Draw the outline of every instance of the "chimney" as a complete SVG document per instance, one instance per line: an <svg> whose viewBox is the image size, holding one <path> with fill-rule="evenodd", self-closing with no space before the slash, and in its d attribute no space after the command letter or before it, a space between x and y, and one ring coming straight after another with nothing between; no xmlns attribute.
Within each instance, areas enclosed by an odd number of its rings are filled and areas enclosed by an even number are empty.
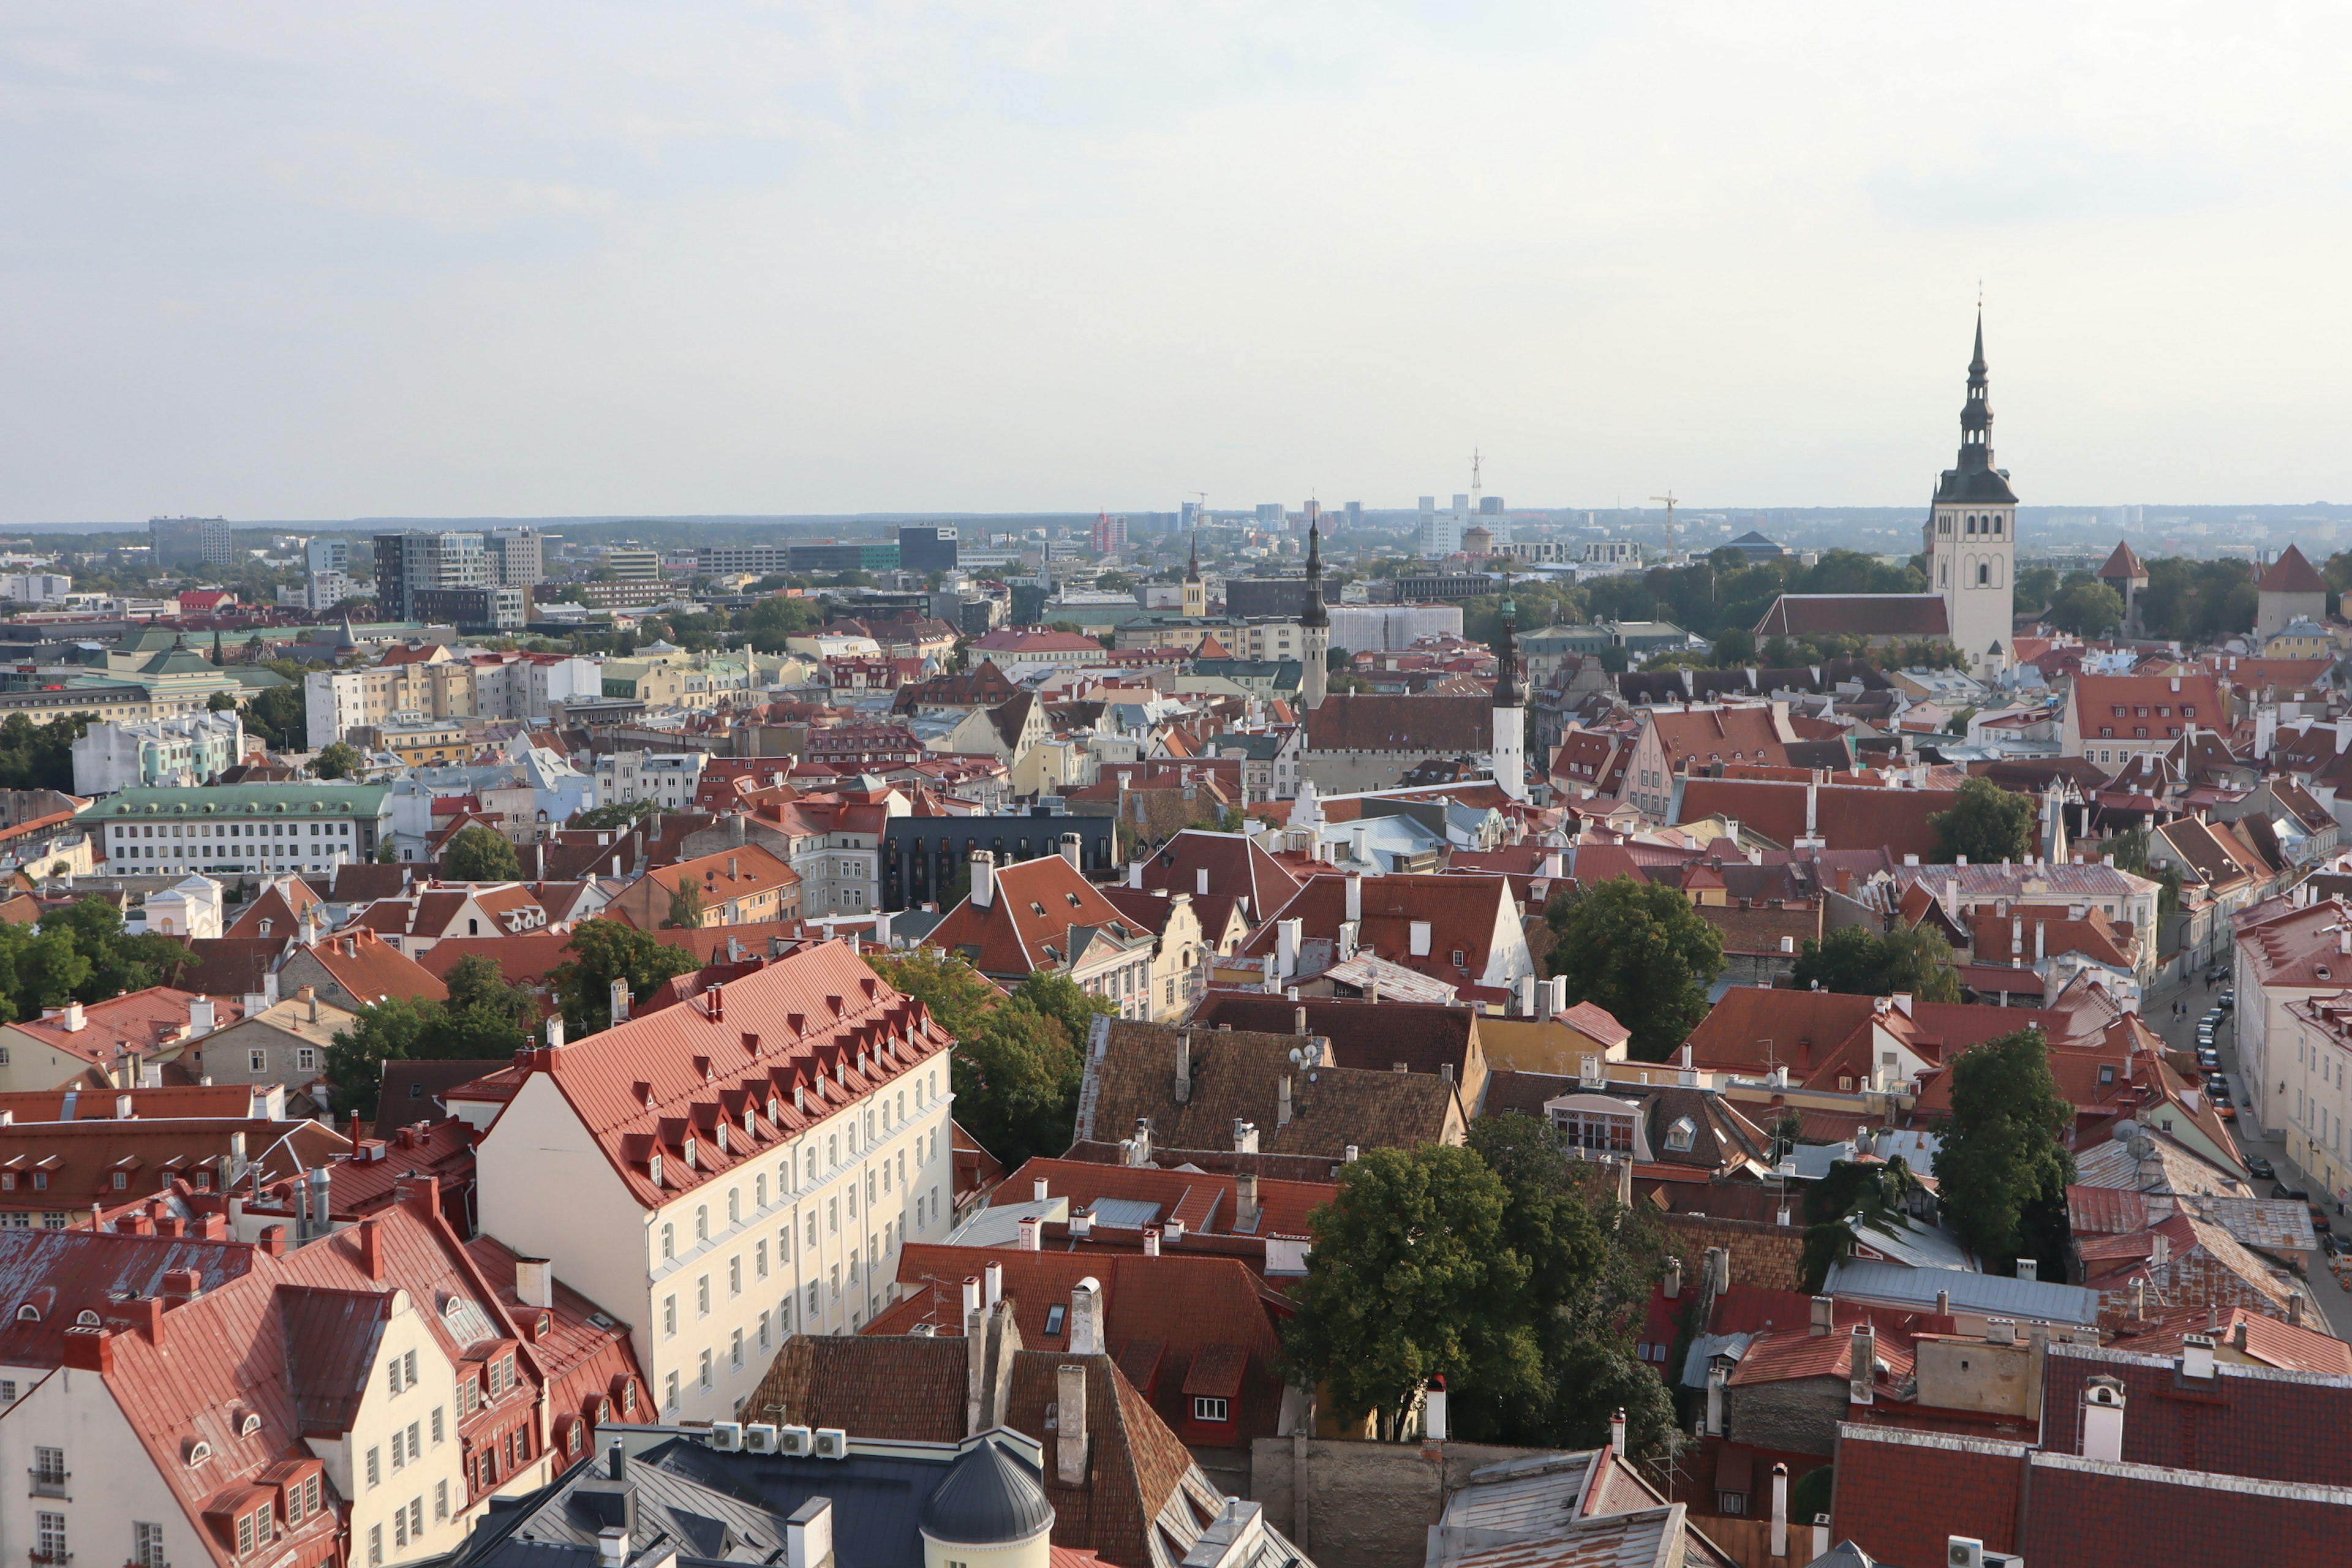
<svg viewBox="0 0 2352 1568"><path fill-rule="evenodd" d="M2183 1335L2181 1357L2178 1364L2179 1374L2184 1381L2209 1382L2215 1377L2214 1342L2210 1336L2202 1334Z"/></svg>
<svg viewBox="0 0 2352 1568"><path fill-rule="evenodd" d="M610 984L609 1009L612 1023L616 1026L626 1021L629 1017L632 1000L630 986L625 978L615 978Z"/></svg>
<svg viewBox="0 0 2352 1568"><path fill-rule="evenodd" d="M2114 1376L2101 1375L2087 1380L2083 1395L2081 1458L2114 1463L2122 1463L2124 1427L2126 1397L2123 1384Z"/></svg>
<svg viewBox="0 0 2352 1568"><path fill-rule="evenodd" d="M1727 1368L1718 1362L1708 1367L1706 1389L1706 1426L1707 1435L1720 1436L1725 1434L1725 1393L1728 1373Z"/></svg>
<svg viewBox="0 0 2352 1568"><path fill-rule="evenodd" d="M162 1297L167 1305L176 1306L194 1300L202 1291L201 1273L192 1268L167 1270L162 1277L161 1288Z"/></svg>
<svg viewBox="0 0 2352 1568"><path fill-rule="evenodd" d="M62 1362L66 1368L105 1373L111 1371L112 1348L110 1335L104 1328L68 1327L65 1331Z"/></svg>
<svg viewBox="0 0 2352 1568"><path fill-rule="evenodd" d="M1082 870L1081 858L1082 840L1080 835L1073 832L1061 835L1059 839L1061 856L1073 870Z"/></svg>
<svg viewBox="0 0 2352 1568"><path fill-rule="evenodd" d="M194 998L190 1004L190 1026L192 1035L205 1035L216 1028L216 1005L211 997Z"/></svg>
<svg viewBox="0 0 2352 1568"><path fill-rule="evenodd" d="M2288 1321L2291 1326L2300 1328L2304 1325L2305 1307L2305 1297L2299 1292L2291 1295L2288 1303Z"/></svg>
<svg viewBox="0 0 2352 1568"><path fill-rule="evenodd" d="M1148 1258L1157 1258L1160 1256L1161 1236L1160 1228L1157 1226L1147 1226L1143 1230L1143 1255Z"/></svg>
<svg viewBox="0 0 2352 1568"><path fill-rule="evenodd" d="M1258 1152L1257 1129L1254 1123L1242 1119L1234 1119L1233 1130L1233 1144L1234 1152L1240 1153L1255 1153Z"/></svg>
<svg viewBox="0 0 2352 1568"><path fill-rule="evenodd" d="M1937 1294L1936 1302L1936 1312L1940 1317L1950 1317L1950 1293L1948 1289L1939 1289Z"/></svg>
<svg viewBox="0 0 2352 1568"><path fill-rule="evenodd" d="M1174 1099L1179 1105L1189 1104L1192 1095L1191 1048L1191 1033L1187 1030L1179 1029L1177 1037L1174 1080Z"/></svg>
<svg viewBox="0 0 2352 1568"><path fill-rule="evenodd" d="M2038 1281L2038 1259L2021 1258L2015 1261L2014 1277L2020 1280L2032 1281Z"/></svg>
<svg viewBox="0 0 2352 1568"><path fill-rule="evenodd" d="M1287 1126L1292 1120L1292 1076L1286 1073L1277 1081L1277 1131Z"/></svg>
<svg viewBox="0 0 2352 1568"><path fill-rule="evenodd" d="M282 1258L288 1249L287 1228L283 1224L274 1224L263 1226L258 1238L258 1247L267 1257Z"/></svg>
<svg viewBox="0 0 2352 1568"><path fill-rule="evenodd" d="M1307 1010L1303 1005L1294 1008L1294 1034L1302 1037L1307 1035Z"/></svg>
<svg viewBox="0 0 2352 1568"><path fill-rule="evenodd" d="M1042 1250L1042 1220L1036 1215L1023 1216L1018 1222L1019 1237L1018 1249L1024 1252L1038 1252Z"/></svg>
<svg viewBox="0 0 2352 1568"><path fill-rule="evenodd" d="M1258 1193L1258 1178L1255 1173L1244 1173L1236 1177L1237 1227L1255 1232L1260 1215Z"/></svg>
<svg viewBox="0 0 2352 1568"><path fill-rule="evenodd" d="M1084 1486L1087 1473L1087 1438L1086 1424L1086 1366L1082 1363L1061 1363L1056 1370L1057 1412L1055 1468L1057 1479L1065 1486Z"/></svg>
<svg viewBox="0 0 2352 1568"><path fill-rule="evenodd" d="M1869 1323L1856 1325L1853 1332L1850 1403L1865 1405L1873 1404L1874 1399L1875 1363L1874 1330Z"/></svg>
<svg viewBox="0 0 2352 1568"><path fill-rule="evenodd" d="M1711 1292L1718 1298L1727 1291L1731 1284L1729 1254L1727 1247L1706 1248L1705 1261L1708 1272Z"/></svg>
<svg viewBox="0 0 2352 1568"><path fill-rule="evenodd" d="M1145 862L1138 861L1129 864L1127 885L1130 889L1142 889L1145 868Z"/></svg>
<svg viewBox="0 0 2352 1568"><path fill-rule="evenodd" d="M828 1497L817 1496L809 1499L786 1520L786 1568L830 1568L836 1562L834 1534L833 1502Z"/></svg>
<svg viewBox="0 0 2352 1568"><path fill-rule="evenodd" d="M970 900L974 908L983 910L992 908L995 888L995 861L992 852L984 850L973 850L970 859Z"/></svg>
<svg viewBox="0 0 2352 1568"><path fill-rule="evenodd" d="M1664 1299L1670 1300L1678 1300L1681 1292L1682 1281L1682 1264L1678 1258L1669 1257L1666 1260L1662 1289Z"/></svg>
<svg viewBox="0 0 2352 1568"><path fill-rule="evenodd" d="M1832 1549L1832 1531L1830 1515L1824 1511L1814 1515L1811 1530L1811 1560L1818 1561L1828 1556Z"/></svg>
<svg viewBox="0 0 2352 1568"><path fill-rule="evenodd" d="M378 1222L369 1219L357 1226L361 1265L370 1280L382 1283L385 1277L384 1262Z"/></svg>
<svg viewBox="0 0 2352 1568"><path fill-rule="evenodd" d="M1773 1558L1784 1559L1788 1552L1788 1509L1789 1470L1785 1462L1776 1462L1771 1472L1771 1505L1769 1553Z"/></svg>
<svg viewBox="0 0 2352 1568"><path fill-rule="evenodd" d="M1427 1441L1443 1443L1448 1439L1447 1393L1444 1375L1432 1377L1423 1393L1423 1439Z"/></svg>
<svg viewBox="0 0 2352 1568"><path fill-rule="evenodd" d="M1350 872L1347 876L1345 892L1345 920L1351 921L1360 921L1362 906L1362 878L1360 873Z"/></svg>
<svg viewBox="0 0 2352 1568"><path fill-rule="evenodd" d="M1003 1298L1003 1269L1001 1262L992 1260L983 1268L983 1306L992 1311Z"/></svg>
<svg viewBox="0 0 2352 1568"><path fill-rule="evenodd" d="M1101 1302L1101 1288L1097 1279L1090 1276L1081 1279L1073 1289L1069 1321L1068 1341L1069 1353L1076 1355L1105 1354Z"/></svg>
<svg viewBox="0 0 2352 1568"><path fill-rule="evenodd" d="M83 1005L79 1000L68 1002L64 1010L62 1026L68 1033L79 1033L86 1026Z"/></svg>
<svg viewBox="0 0 2352 1568"><path fill-rule="evenodd" d="M1626 1453L1627 1417L1624 1408L1620 1405L1612 1415L1610 1425L1610 1447L1612 1454L1618 1460L1622 1460Z"/></svg>
<svg viewBox="0 0 2352 1568"><path fill-rule="evenodd" d="M516 1289L519 1301L524 1306L544 1310L552 1308L552 1280L551 1265L547 1258L519 1257L516 1261Z"/></svg>
<svg viewBox="0 0 2352 1568"><path fill-rule="evenodd" d="M981 1310L982 1305L982 1282L978 1276L967 1276L962 1282L962 1309L967 1320Z"/></svg>
<svg viewBox="0 0 2352 1568"><path fill-rule="evenodd" d="M597 1549L599 1568L623 1568L629 1552L629 1532L620 1525L604 1526L598 1531Z"/></svg>
<svg viewBox="0 0 2352 1568"><path fill-rule="evenodd" d="M1834 1302L1831 1297L1815 1295L1811 1300L1811 1337L1825 1337L1831 1333L1834 1323Z"/></svg>

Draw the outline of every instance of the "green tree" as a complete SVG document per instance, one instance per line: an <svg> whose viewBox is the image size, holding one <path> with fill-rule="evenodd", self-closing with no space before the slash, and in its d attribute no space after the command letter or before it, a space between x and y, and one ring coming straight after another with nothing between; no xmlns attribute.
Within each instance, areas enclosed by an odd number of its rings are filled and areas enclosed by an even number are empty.
<svg viewBox="0 0 2352 1568"><path fill-rule="evenodd" d="M701 929L705 916L701 885L688 876L680 879L677 886L672 890L666 917L662 923L665 929Z"/></svg>
<svg viewBox="0 0 2352 1568"><path fill-rule="evenodd" d="M303 688L299 675L289 684L263 689L249 700L244 709L245 726L261 737L271 750L282 752L299 751L306 748L308 729L307 710Z"/></svg>
<svg viewBox="0 0 2352 1568"><path fill-rule="evenodd" d="M1549 961L1552 974L1568 977L1571 1002L1592 1002L1612 1013L1631 1033L1630 1052L1643 1061L1661 1061L1678 1047L1707 1013L1707 992L1723 965L1721 935L1671 886L1620 877L1587 889L1564 890L1552 898L1546 915L1556 939Z"/></svg>
<svg viewBox="0 0 2352 1568"><path fill-rule="evenodd" d="M363 758L357 749L339 740L321 749L311 764L311 773L318 778L327 780L355 778L363 764Z"/></svg>
<svg viewBox="0 0 2352 1568"><path fill-rule="evenodd" d="M513 845L505 837L477 822L467 826L450 839L442 857L447 877L456 881L514 881L521 877L520 862Z"/></svg>
<svg viewBox="0 0 2352 1568"><path fill-rule="evenodd" d="M2060 579L2057 572L2048 567L2033 567L2019 570L2014 578L2013 603L2021 611L2032 611L2048 605L2058 588Z"/></svg>
<svg viewBox="0 0 2352 1568"><path fill-rule="evenodd" d="M2048 620L2061 629L2086 637L2098 637L2120 626L2126 610L2121 597L2114 590L2097 582L2076 584L2060 593L2049 606Z"/></svg>
<svg viewBox="0 0 2352 1568"><path fill-rule="evenodd" d="M172 983L195 958L184 943L158 934L127 935L120 910L104 899L87 898L43 916L42 933L66 939L67 949L47 951L38 959L38 971L50 983L44 989L58 989L87 1004L128 992ZM40 1001L37 1005L58 1005L62 997Z"/></svg>
<svg viewBox="0 0 2352 1568"><path fill-rule="evenodd" d="M207 710L211 712L231 711L236 709L237 703L236 697L227 691L217 691L207 699Z"/></svg>
<svg viewBox="0 0 2352 1568"><path fill-rule="evenodd" d="M1338 1412L1372 1412L1381 1439L1400 1440L1415 1399L1433 1376L1482 1387L1483 1396L1500 1404L1539 1397L1542 1361L1533 1324L1492 1310L1496 1300L1518 1301L1528 1288L1528 1264L1506 1240L1504 1222L1509 1195L1501 1180L1471 1148L1431 1144L1415 1150L1377 1149L1341 1168L1339 1195L1311 1216L1317 1241L1283 1336L1291 1380L1303 1386L1325 1385Z"/></svg>
<svg viewBox="0 0 2352 1568"><path fill-rule="evenodd" d="M549 977L570 1037L580 1038L610 1027L610 986L615 979L627 981L633 1001L642 1002L668 979L700 967L695 954L686 948L667 944L616 920L593 919L579 923L564 949L574 956L551 972Z"/></svg>
<svg viewBox="0 0 2352 1568"><path fill-rule="evenodd" d="M436 1004L424 997L388 997L358 1009L351 1025L336 1033L326 1050L326 1071L337 1113L373 1118L377 1106L384 1061L420 1059L419 1047Z"/></svg>
<svg viewBox="0 0 2352 1568"><path fill-rule="evenodd" d="M1751 629L1737 626L1727 627L1717 636L1711 653L1713 667L1724 668L1744 668L1756 664L1757 644Z"/></svg>
<svg viewBox="0 0 2352 1568"><path fill-rule="evenodd" d="M1845 927L1805 942L1791 979L1798 990L1817 985L1826 991L1880 996L1906 992L1921 1002L1958 1002L1960 993L1951 948L1938 931L1925 923L1880 935L1864 927Z"/></svg>
<svg viewBox="0 0 2352 1568"><path fill-rule="evenodd" d="M1939 860L1947 864L1965 856L1970 864L1997 864L2004 860L2022 860L2031 855L2035 840L2036 809L2032 796L2003 789L1987 777L1971 777L1959 785L1952 808L1930 816L1929 821L1942 846Z"/></svg>
<svg viewBox="0 0 2352 1568"><path fill-rule="evenodd" d="M2056 1236L2030 1234L2029 1210L2055 1208L2063 1217L2064 1189L2074 1177L2074 1161L2060 1141L2074 1121L2076 1109L2062 1097L2049 1064L2047 1044L2040 1029L2028 1027L1962 1052L1952 1067L1952 1113L1939 1131L1940 1144L1933 1166L1944 1210L1964 1238L1990 1265L2010 1270L2021 1251L2039 1252L2054 1241L2058 1257L2047 1259L2053 1269L2063 1270L2063 1218Z"/></svg>
<svg viewBox="0 0 2352 1568"><path fill-rule="evenodd" d="M448 994L447 1008L454 1013L479 1012L484 1017L498 1020L517 1037L526 1037L536 1031L541 1015L538 1001L528 989L507 983L496 961L485 954L474 953L460 959L443 979Z"/></svg>
<svg viewBox="0 0 2352 1568"><path fill-rule="evenodd" d="M867 963L895 990L922 1002L942 1028L959 1038L976 1033L990 1010L1003 999L1003 992L977 972L961 955L923 946L893 955L867 953Z"/></svg>
<svg viewBox="0 0 2352 1568"><path fill-rule="evenodd" d="M1135 586L1135 579L1129 574L1116 571L1103 572L1097 575L1095 586L1098 591L1109 593L1129 593Z"/></svg>
<svg viewBox="0 0 2352 1568"><path fill-rule="evenodd" d="M95 714L82 713L62 716L37 725L26 714L14 713L0 724L0 788L71 790L73 786L71 747L97 720Z"/></svg>

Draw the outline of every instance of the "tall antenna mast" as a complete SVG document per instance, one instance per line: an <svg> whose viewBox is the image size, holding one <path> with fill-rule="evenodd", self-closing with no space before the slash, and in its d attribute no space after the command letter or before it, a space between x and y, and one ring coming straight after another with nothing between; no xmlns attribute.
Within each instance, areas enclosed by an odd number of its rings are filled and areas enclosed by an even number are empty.
<svg viewBox="0 0 2352 1568"><path fill-rule="evenodd" d="M1670 489L1666 494L1649 498L1654 500L1664 502L1666 508L1666 564L1670 566L1674 563L1675 548L1674 540L1674 510L1677 500Z"/></svg>
<svg viewBox="0 0 2352 1568"><path fill-rule="evenodd" d="M1481 458L1479 450L1474 447L1473 468L1470 510L1474 516L1479 512L1482 494Z"/></svg>

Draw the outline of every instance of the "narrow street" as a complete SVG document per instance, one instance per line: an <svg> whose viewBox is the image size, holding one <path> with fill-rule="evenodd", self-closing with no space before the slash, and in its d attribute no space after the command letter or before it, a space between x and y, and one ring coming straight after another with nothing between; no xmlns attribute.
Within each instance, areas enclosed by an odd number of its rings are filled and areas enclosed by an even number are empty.
<svg viewBox="0 0 2352 1568"><path fill-rule="evenodd" d="M2278 1179L2290 1188L2312 1191L2315 1185L2288 1160L2283 1142L2262 1135L2243 1111L2246 1097L2238 1068L2233 1012L2223 1016L2216 1033L2216 1044L2221 1065L2242 1113L2231 1128L2243 1152L2265 1156L2275 1168ZM2206 988L2200 973L2186 983L2151 993L2145 1007L2147 1021L2175 1047L2194 1051L2198 1023L2214 1005L2222 987ZM2322 1253L2315 1255L2307 1275L2311 1291L2336 1337L2352 1340L2352 1298L2337 1283ZM2272 1183L2256 1179L2252 1182L2257 1196L2270 1197ZM2175 1019L2169 1015L2176 1001L2188 1004L2188 1016ZM2336 1223L2339 1234L2352 1235L2352 1225L2339 1218Z"/></svg>

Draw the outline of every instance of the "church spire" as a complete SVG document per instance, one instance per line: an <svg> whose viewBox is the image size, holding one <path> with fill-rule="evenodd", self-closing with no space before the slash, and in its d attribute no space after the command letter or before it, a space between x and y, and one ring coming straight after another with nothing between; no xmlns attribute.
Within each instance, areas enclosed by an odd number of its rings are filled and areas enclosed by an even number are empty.
<svg viewBox="0 0 2352 1568"><path fill-rule="evenodd" d="M1303 627L1328 627L1329 620L1325 600L1319 550L1319 525L1310 522L1310 540L1306 569L1306 595L1300 623Z"/></svg>
<svg viewBox="0 0 2352 1568"><path fill-rule="evenodd" d="M1190 558L1185 581L1189 583L1198 583L1200 579L1198 562L1198 530L1197 524L1192 534Z"/></svg>
<svg viewBox="0 0 2352 1568"><path fill-rule="evenodd" d="M1504 582L1505 595L1501 607L1502 620L1496 646L1497 676L1494 692L1494 705L1498 709L1517 709L1522 705L1517 677L1515 628L1516 606L1509 595L1509 577L1507 570Z"/></svg>
<svg viewBox="0 0 2352 1568"><path fill-rule="evenodd" d="M1988 372L1983 345L1982 315L1979 308L1976 327L1972 358L1969 367L1967 399L1961 416L1962 439L1958 464L1962 470L1983 470L1993 466L1990 437L1992 416L1989 402Z"/></svg>

